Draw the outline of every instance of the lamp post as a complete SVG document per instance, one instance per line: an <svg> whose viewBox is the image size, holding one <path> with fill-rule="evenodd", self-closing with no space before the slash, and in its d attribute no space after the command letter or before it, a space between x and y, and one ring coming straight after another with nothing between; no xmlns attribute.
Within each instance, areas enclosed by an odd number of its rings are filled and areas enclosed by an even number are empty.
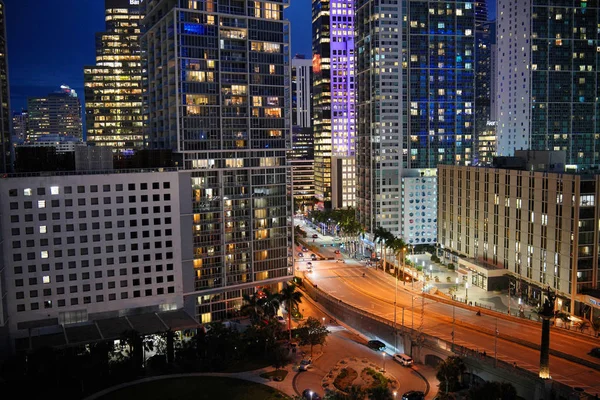
<svg viewBox="0 0 600 400"><path fill-rule="evenodd" d="M395 287L394 308L394 331L395 347L396 352L397 350L397 300L398 280L398 268L395 268Z"/></svg>
<svg viewBox="0 0 600 400"><path fill-rule="evenodd" d="M465 303L468 303L468 292L469 284L467 281L465 284Z"/></svg>
<svg viewBox="0 0 600 400"><path fill-rule="evenodd" d="M309 391L310 400L314 399L313 398L313 392L311 391Z"/></svg>
<svg viewBox="0 0 600 400"><path fill-rule="evenodd" d="M322 317L323 325L325 325L325 317Z"/></svg>
<svg viewBox="0 0 600 400"><path fill-rule="evenodd" d="M414 330L414 302L415 296L412 296L411 298L412 302L411 311L411 330L415 331Z"/></svg>
<svg viewBox="0 0 600 400"><path fill-rule="evenodd" d="M397 391L393 391L393 395L394 399L396 399L397 393Z"/></svg>
<svg viewBox="0 0 600 400"><path fill-rule="evenodd" d="M382 352L383 364L383 366L382 371L385 372L385 371L386 353L384 352Z"/></svg>

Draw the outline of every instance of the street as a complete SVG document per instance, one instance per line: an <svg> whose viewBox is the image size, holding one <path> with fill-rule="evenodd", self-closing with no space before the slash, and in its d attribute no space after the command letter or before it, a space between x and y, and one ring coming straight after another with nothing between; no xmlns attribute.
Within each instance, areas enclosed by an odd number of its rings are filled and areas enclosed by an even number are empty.
<svg viewBox="0 0 600 400"><path fill-rule="evenodd" d="M420 287L417 283L417 290L412 291L412 285L400 281L398 286L397 303L397 322L400 327L403 318L405 326L418 328L423 314L423 332L447 340L451 340L453 308L455 315L455 343L494 355L494 332L497 325L499 333L513 338L539 344L541 336L541 325L517 319L508 320L486 315L477 316L473 311L427 299L423 301L419 293ZM378 270L367 268L356 260L346 259L345 264L334 261L313 261L312 272L306 272L306 277L321 289L347 303L389 320L393 320L394 311L393 307L395 287L394 278ZM600 372L564 359L550 356L550 369L552 378L574 387L581 387L593 393L600 392ZM587 354L592 347L599 346L596 338L570 334L553 328L551 335L551 348L563 352L597 363L600 361ZM498 359L516 363L521 367L536 372L539 364L539 351L498 338ZM306 263L297 261L296 266L303 274L306 270ZM459 324L471 325L466 327Z"/></svg>

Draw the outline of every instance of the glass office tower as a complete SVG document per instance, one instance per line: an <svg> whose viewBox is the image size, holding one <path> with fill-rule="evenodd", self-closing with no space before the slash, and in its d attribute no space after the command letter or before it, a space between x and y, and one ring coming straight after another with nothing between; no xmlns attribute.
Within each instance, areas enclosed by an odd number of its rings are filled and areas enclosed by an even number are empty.
<svg viewBox="0 0 600 400"><path fill-rule="evenodd" d="M497 38L498 123L497 130L499 155L512 155L515 150L521 149L566 151L568 164L579 169L597 168L600 157L600 126L597 117L600 113L598 98L599 35L597 27L600 20L598 3L594 1L555 2L546 0L526 0L517 2L506 0L499 0L497 12L498 33Z"/></svg>
<svg viewBox="0 0 600 400"><path fill-rule="evenodd" d="M433 169L439 164L471 164L474 132L475 68L475 12L473 2L431 1L359 0L356 2L357 80L357 208L360 221L370 233L379 225L397 234L402 231L403 202L411 199L402 199L401 182L403 176L414 176L406 170Z"/></svg>
<svg viewBox="0 0 600 400"><path fill-rule="evenodd" d="M184 261L184 299L186 306L202 322L223 319L236 313L241 305L242 293L252 294L259 288L288 280L292 276L291 261L288 257L288 241L291 236L290 199L286 190L289 184L286 163L286 152L291 146L289 23L282 18L287 1L213 0L151 0L143 2L145 31L142 37L142 47L147 54L146 101L148 109L148 143L152 149L172 149L177 153L181 167L191 171L193 214L188 224L194 258Z"/></svg>
<svg viewBox="0 0 600 400"><path fill-rule="evenodd" d="M128 0L105 0L105 10L106 31L96 35L96 65L84 68L87 140L99 146L109 146L121 151L143 147L142 70L140 42L140 24L141 16L139 3Z"/></svg>
<svg viewBox="0 0 600 400"><path fill-rule="evenodd" d="M355 171L354 167L355 145L355 111L354 0L312 0L313 30L313 96L315 147L315 190L317 199L331 203L334 208L354 205L355 187ZM335 183L331 178L336 175ZM340 171L331 171L336 168Z"/></svg>

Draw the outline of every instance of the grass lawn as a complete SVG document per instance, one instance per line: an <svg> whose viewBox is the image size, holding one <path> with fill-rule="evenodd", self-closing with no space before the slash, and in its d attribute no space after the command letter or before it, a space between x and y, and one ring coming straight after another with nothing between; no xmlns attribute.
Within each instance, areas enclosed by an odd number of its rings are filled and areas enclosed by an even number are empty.
<svg viewBox="0 0 600 400"><path fill-rule="evenodd" d="M270 362L262 359L256 358L249 358L247 359L238 361L234 364L229 365L228 367L223 370L217 372L226 372L230 373L250 371L263 368L269 366Z"/></svg>
<svg viewBox="0 0 600 400"><path fill-rule="evenodd" d="M184 378L163 379L131 386L113 392L99 398L99 400L199 400L207 399L258 400L266 400L289 399L286 395L268 386L242 380L222 377L190 377Z"/></svg>
<svg viewBox="0 0 600 400"><path fill-rule="evenodd" d="M273 371L264 373L260 375L262 377L266 379L274 379L277 377L281 378L281 380L285 379L288 373L288 371L284 370L275 370Z"/></svg>

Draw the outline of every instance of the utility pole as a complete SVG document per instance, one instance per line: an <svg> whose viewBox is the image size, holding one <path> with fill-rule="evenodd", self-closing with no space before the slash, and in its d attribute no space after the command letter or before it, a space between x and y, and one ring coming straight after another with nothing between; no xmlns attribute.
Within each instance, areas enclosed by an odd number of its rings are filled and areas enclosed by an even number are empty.
<svg viewBox="0 0 600 400"><path fill-rule="evenodd" d="M411 314L411 331L415 331L414 330L414 295L410 298L412 299ZM411 333L412 336L412 332Z"/></svg>
<svg viewBox="0 0 600 400"><path fill-rule="evenodd" d="M403 306L402 308L402 323L403 331L405 332L404 316L404 312L405 308Z"/></svg>
<svg viewBox="0 0 600 400"><path fill-rule="evenodd" d="M396 267L394 273L395 271L395 287L394 308L394 329L395 347L396 352L397 350L397 300L398 280L398 272L397 274L398 268Z"/></svg>
<svg viewBox="0 0 600 400"><path fill-rule="evenodd" d="M453 304L453 309L452 326L452 330L451 334L452 340L452 349L450 349L454 352L455 331L455 307Z"/></svg>
<svg viewBox="0 0 600 400"><path fill-rule="evenodd" d="M496 317L495 337L494 349L495 367L496 369L497 367L497 343L499 331L498 330L498 321Z"/></svg>

